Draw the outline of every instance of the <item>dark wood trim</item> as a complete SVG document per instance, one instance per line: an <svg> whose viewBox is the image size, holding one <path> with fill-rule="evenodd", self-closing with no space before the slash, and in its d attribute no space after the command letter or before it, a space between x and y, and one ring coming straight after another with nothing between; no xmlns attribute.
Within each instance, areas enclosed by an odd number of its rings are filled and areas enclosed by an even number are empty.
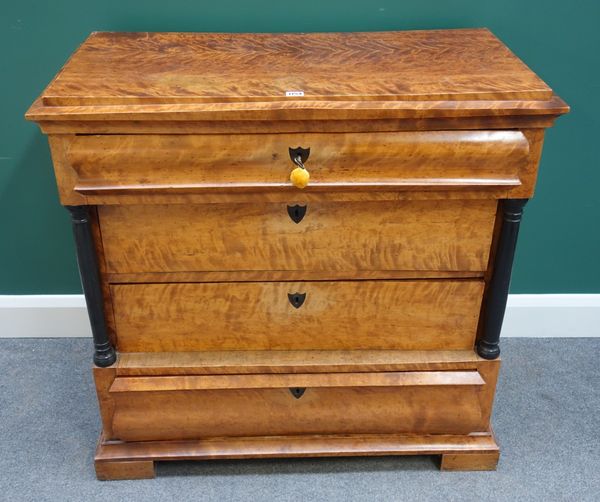
<svg viewBox="0 0 600 502"><path fill-rule="evenodd" d="M529 199L507 199L500 202L501 206L502 222L494 264L493 273L488 289L484 313L483 335L477 344L477 351L480 356L486 359L495 359L500 355L499 340L502 325L505 312L515 251L519 229L524 207Z"/></svg>
<svg viewBox="0 0 600 502"><path fill-rule="evenodd" d="M87 206L65 206L71 215L72 227L76 245L77 258L81 281L88 311L94 342L94 363L100 367L110 366L116 362L116 353L110 342L103 308L103 298L98 266L98 261L95 250L90 221L89 210Z"/></svg>

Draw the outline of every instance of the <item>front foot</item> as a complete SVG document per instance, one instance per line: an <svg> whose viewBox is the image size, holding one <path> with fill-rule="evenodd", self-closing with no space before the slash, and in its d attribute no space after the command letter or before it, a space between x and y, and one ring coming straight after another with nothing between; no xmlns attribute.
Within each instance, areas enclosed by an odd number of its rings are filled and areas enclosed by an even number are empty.
<svg viewBox="0 0 600 502"><path fill-rule="evenodd" d="M154 461L104 461L96 460L95 465L96 475L98 480L122 480L145 479L151 479L155 477Z"/></svg>
<svg viewBox="0 0 600 502"><path fill-rule="evenodd" d="M441 464L440 469L444 471L477 471L496 470L497 465L499 458L499 452L494 452L490 453L472 453L450 454L441 454Z"/></svg>

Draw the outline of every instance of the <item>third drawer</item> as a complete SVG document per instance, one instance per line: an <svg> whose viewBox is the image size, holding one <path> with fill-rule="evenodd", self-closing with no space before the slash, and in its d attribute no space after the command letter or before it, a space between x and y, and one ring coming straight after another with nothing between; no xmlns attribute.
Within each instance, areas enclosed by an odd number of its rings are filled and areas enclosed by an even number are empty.
<svg viewBox="0 0 600 502"><path fill-rule="evenodd" d="M348 349L455 350L472 348L476 334L484 284L482 280L380 280L372 281L241 282L213 283L115 284L111 285L118 349L123 352L226 350L339 350Z"/></svg>

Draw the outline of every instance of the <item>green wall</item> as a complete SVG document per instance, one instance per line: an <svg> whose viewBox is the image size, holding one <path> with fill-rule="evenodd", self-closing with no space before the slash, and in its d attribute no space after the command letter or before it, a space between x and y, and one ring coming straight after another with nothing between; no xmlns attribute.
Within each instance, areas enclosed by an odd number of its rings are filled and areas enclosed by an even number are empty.
<svg viewBox="0 0 600 502"><path fill-rule="evenodd" d="M361 31L469 27L488 27L567 101L573 110L548 131L536 197L526 208L512 286L512 293L600 293L600 172L598 161L600 102L600 67L597 54L600 47L600 1L500 0L491 3L479 0L439 1L424 0L304 1L299 2L226 0L215 1L151 0L136 2L124 0L35 2L31 0L15 0L3 4L0 22L0 45L2 51L0 157L0 294L43 294L80 292L67 213L59 206L46 139L35 125L23 120L24 112L72 52L91 31L228 31L237 32L320 31Z"/></svg>

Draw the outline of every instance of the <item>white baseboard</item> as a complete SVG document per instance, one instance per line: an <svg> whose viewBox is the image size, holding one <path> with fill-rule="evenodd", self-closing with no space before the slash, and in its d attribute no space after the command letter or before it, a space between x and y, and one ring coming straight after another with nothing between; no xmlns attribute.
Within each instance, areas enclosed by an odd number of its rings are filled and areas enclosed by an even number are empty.
<svg viewBox="0 0 600 502"><path fill-rule="evenodd" d="M600 337L600 294L524 294L520 295L509 295L501 336L506 337Z"/></svg>
<svg viewBox="0 0 600 502"><path fill-rule="evenodd" d="M0 295L0 338L30 338L81 337L92 336L85 302L83 295Z"/></svg>
<svg viewBox="0 0 600 502"><path fill-rule="evenodd" d="M502 332L502 337L600 337L600 294L562 294L528 295L510 295ZM80 337L91 336L83 295L0 295L0 338Z"/></svg>

